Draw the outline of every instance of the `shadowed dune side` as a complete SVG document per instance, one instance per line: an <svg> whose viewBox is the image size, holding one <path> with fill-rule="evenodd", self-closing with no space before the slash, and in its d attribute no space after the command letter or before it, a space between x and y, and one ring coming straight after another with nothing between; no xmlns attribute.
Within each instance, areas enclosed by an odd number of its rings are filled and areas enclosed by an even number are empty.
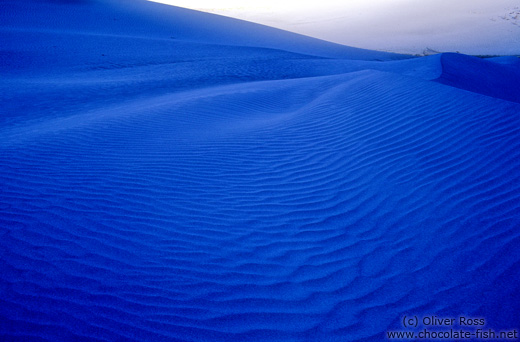
<svg viewBox="0 0 520 342"><path fill-rule="evenodd" d="M520 65L515 57L498 59L498 63L493 61L465 55L457 54L441 54L442 74L436 81L443 84L497 98L520 103Z"/></svg>
<svg viewBox="0 0 520 342"><path fill-rule="evenodd" d="M410 312L452 317L461 313L487 316L492 327L513 328L518 304L507 296L518 292L520 224L519 210L520 105L435 83L391 73L367 70L343 75L237 84L154 97L70 117L2 128L0 154L2 250L0 316L2 335L10 339L49 340L268 341L382 341L386 329L399 327L401 316ZM508 283L495 287L507 276Z"/></svg>
<svg viewBox="0 0 520 342"><path fill-rule="evenodd" d="M501 57L496 57L488 58L487 60L497 63L502 64L520 67L520 57L518 56L503 56Z"/></svg>

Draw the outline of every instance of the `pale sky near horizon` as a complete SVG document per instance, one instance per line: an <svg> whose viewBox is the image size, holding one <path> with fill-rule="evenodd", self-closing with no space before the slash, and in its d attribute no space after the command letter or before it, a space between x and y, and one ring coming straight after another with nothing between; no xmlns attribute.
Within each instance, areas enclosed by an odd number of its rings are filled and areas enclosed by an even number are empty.
<svg viewBox="0 0 520 342"><path fill-rule="evenodd" d="M362 48L407 53L421 53L427 48L438 51L457 51L469 54L520 54L520 0L341 0L304 1L296 3L271 0L256 1L220 0L216 1L200 0L149 0L177 6L233 17L283 29L338 43Z"/></svg>

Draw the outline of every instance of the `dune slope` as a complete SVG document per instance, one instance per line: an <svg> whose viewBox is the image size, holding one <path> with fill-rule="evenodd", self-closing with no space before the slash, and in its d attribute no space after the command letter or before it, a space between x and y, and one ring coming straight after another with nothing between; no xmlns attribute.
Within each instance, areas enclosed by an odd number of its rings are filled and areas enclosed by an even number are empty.
<svg viewBox="0 0 520 342"><path fill-rule="evenodd" d="M442 72L437 81L444 84L493 97L515 102L520 103L520 69L518 63L518 58L502 59L495 63L493 59L487 60L474 57L449 53L451 54L443 54L441 58L442 68Z"/></svg>
<svg viewBox="0 0 520 342"><path fill-rule="evenodd" d="M309 54L317 56L366 60L384 60L408 58L403 55L353 48L324 41L261 25L230 18L142 0L125 1L121 0L46 0L42 1L26 0L4 0L2 4L3 9L0 13L0 27L24 31L67 32L83 35L101 35L188 41L224 45L261 47L284 50L302 54ZM73 45L81 46L77 40Z"/></svg>

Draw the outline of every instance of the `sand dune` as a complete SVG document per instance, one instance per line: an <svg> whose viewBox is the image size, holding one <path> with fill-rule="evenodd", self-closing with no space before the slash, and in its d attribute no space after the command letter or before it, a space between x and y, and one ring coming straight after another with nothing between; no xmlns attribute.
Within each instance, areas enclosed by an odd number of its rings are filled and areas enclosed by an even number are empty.
<svg viewBox="0 0 520 342"><path fill-rule="evenodd" d="M512 57L486 61L463 55L439 55L414 59L338 46L243 22L145 2L87 1L7 1L1 34L6 44L2 54L0 141L0 266L0 337L10 341L382 341L387 330L399 330L403 315L485 317L489 327L498 331L518 328L520 214L520 105L518 101L518 64ZM42 18L60 13L52 23ZM101 20L93 25L91 15Z"/></svg>
<svg viewBox="0 0 520 342"><path fill-rule="evenodd" d="M520 69L517 64L520 59L514 56L515 60L507 59L501 59L496 62L483 60L479 58L455 54L444 54L442 57L442 73L438 81L444 84L497 98L515 102L520 102Z"/></svg>
<svg viewBox="0 0 520 342"><path fill-rule="evenodd" d="M383 60L404 58L400 55L354 48L328 42L261 25L221 16L140 0L127 1L121 0L84 0L56 1L52 0L42 1L24 0L20 1L5 1L4 9L0 15L3 27L11 29L33 30L58 33L67 32L80 35L77 39L82 39L82 35L106 35L114 37L124 37L176 40L223 45L244 46L271 48L317 56L368 60ZM77 42L67 46L69 50L73 46L78 49L89 48ZM94 43L105 45L111 41L98 39ZM16 39L15 43L17 47L25 42ZM75 57L88 57L83 54ZM116 52L121 52L119 45Z"/></svg>

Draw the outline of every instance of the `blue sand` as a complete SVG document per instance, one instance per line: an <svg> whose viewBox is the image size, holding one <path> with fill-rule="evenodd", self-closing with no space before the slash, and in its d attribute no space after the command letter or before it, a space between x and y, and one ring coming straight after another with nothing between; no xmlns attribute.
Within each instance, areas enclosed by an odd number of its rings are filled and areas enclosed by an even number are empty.
<svg viewBox="0 0 520 342"><path fill-rule="evenodd" d="M516 57L487 59L451 54L418 58L341 46L246 22L140 0L2 1L0 13L0 341L384 341L388 330L401 330L404 315L484 318L487 327L497 331L520 329L520 65Z"/></svg>

